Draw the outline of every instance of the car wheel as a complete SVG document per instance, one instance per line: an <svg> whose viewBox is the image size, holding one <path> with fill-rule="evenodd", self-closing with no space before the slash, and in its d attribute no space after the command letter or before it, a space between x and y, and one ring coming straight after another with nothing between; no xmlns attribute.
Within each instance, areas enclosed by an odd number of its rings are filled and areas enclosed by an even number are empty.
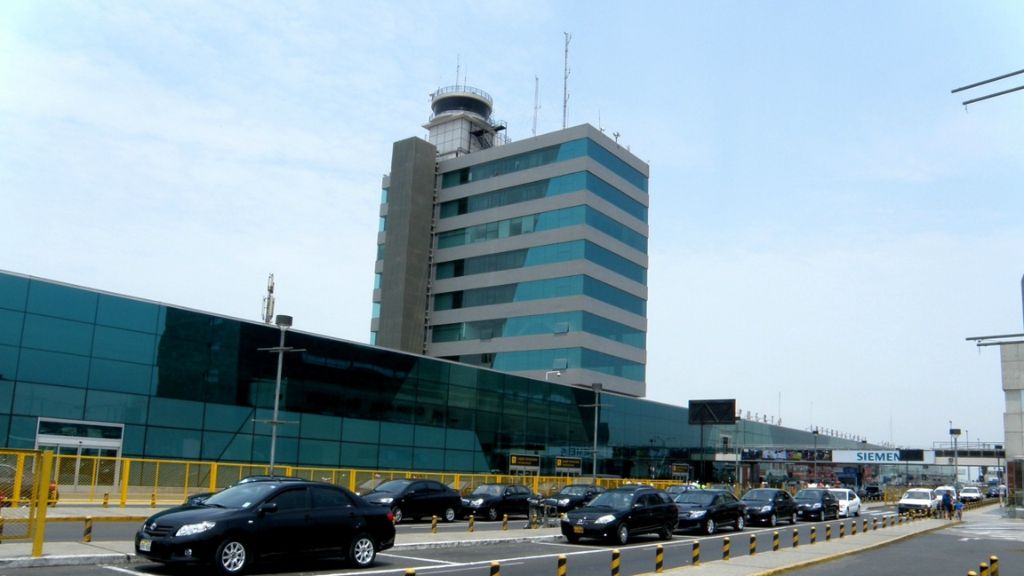
<svg viewBox="0 0 1024 576"><path fill-rule="evenodd" d="M394 517L394 524L398 524L402 521L403 517L403 513L401 508L397 506L392 508L392 513Z"/></svg>
<svg viewBox="0 0 1024 576"><path fill-rule="evenodd" d="M769 518L767 524L771 527L775 527L776 525L777 527L778 519L775 513L772 513Z"/></svg>
<svg viewBox="0 0 1024 576"><path fill-rule="evenodd" d="M573 534L566 534L565 536L568 542L572 544L576 544L579 543L580 539L579 535Z"/></svg>
<svg viewBox="0 0 1024 576"><path fill-rule="evenodd" d="M659 538L662 540L670 540L673 538L674 528L673 524L669 523L664 526L658 534Z"/></svg>
<svg viewBox="0 0 1024 576"><path fill-rule="evenodd" d="M857 508L857 509L854 515L855 517L859 517L860 515L860 508Z"/></svg>
<svg viewBox="0 0 1024 576"><path fill-rule="evenodd" d="M456 512L454 508L450 507L445 509L443 517L444 521L449 523L454 521L456 517Z"/></svg>
<svg viewBox="0 0 1024 576"><path fill-rule="evenodd" d="M789 520L789 524L791 525L795 525L797 521L797 516L795 512L793 512L790 517Z"/></svg>
<svg viewBox="0 0 1024 576"><path fill-rule="evenodd" d="M714 520L710 518L706 520L704 527L704 532L709 535L715 534L717 527L715 523Z"/></svg>
<svg viewBox="0 0 1024 576"><path fill-rule="evenodd" d="M624 545L628 543L630 536L629 528L625 523L621 523L618 527L616 531L616 540L620 545Z"/></svg>
<svg viewBox="0 0 1024 576"><path fill-rule="evenodd" d="M366 534L359 534L352 540L349 550L349 558L352 564L358 568L363 568L371 566L374 561L376 553L376 547L372 538Z"/></svg>
<svg viewBox="0 0 1024 576"><path fill-rule="evenodd" d="M249 557L247 549L244 543L238 540L228 539L222 542L218 547L214 559L214 563L216 568L219 573L229 575L238 575L244 573L249 563Z"/></svg>
<svg viewBox="0 0 1024 576"><path fill-rule="evenodd" d="M734 525L736 531L740 531L744 530L745 526L745 519L743 515L737 517Z"/></svg>
<svg viewBox="0 0 1024 576"><path fill-rule="evenodd" d="M498 517L498 513L497 509L493 507L489 507L487 510L487 516L488 520L495 521Z"/></svg>

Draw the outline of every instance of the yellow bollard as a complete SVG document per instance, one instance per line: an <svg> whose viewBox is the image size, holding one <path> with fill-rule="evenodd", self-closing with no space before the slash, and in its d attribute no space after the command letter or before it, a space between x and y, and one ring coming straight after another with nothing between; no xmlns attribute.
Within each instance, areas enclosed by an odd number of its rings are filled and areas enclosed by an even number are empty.
<svg viewBox="0 0 1024 576"><path fill-rule="evenodd" d="M508 528L508 515L507 513L503 515L502 530L507 532Z"/></svg>
<svg viewBox="0 0 1024 576"><path fill-rule="evenodd" d="M492 561L490 564L490 573L489 571L490 576L500 576L500 563L496 561Z"/></svg>
<svg viewBox="0 0 1024 576"><path fill-rule="evenodd" d="M841 523L840 522L838 536L840 539L844 538L845 534L845 522Z"/></svg>
<svg viewBox="0 0 1024 576"><path fill-rule="evenodd" d="M104 508L107 508L109 504L109 494L110 493L106 492L103 495L103 502L102 504Z"/></svg>
<svg viewBox="0 0 1024 576"><path fill-rule="evenodd" d="M416 576L416 570L412 568L408 568L410 569L406 569L404 575L407 576Z"/></svg>
<svg viewBox="0 0 1024 576"><path fill-rule="evenodd" d="M156 495L154 491L152 494L151 492L151 508L155 508L156 506Z"/></svg>
<svg viewBox="0 0 1024 576"><path fill-rule="evenodd" d="M620 572L621 560L621 552L617 549L612 549L611 570L611 576L619 576Z"/></svg>
<svg viewBox="0 0 1024 576"><path fill-rule="evenodd" d="M994 556L990 556L990 576L999 576L999 561L998 557L993 555Z"/></svg>
<svg viewBox="0 0 1024 576"><path fill-rule="evenodd" d="M967 572L967 576L980 576L974 571L972 570Z"/></svg>
<svg viewBox="0 0 1024 576"><path fill-rule="evenodd" d="M567 557L564 555L559 555L557 561L557 565L556 576L567 576Z"/></svg>
<svg viewBox="0 0 1024 576"><path fill-rule="evenodd" d="M877 530L877 520L876 518L872 518L871 523L871 530Z"/></svg>
<svg viewBox="0 0 1024 576"><path fill-rule="evenodd" d="M869 528L868 520L866 519L864 519L863 523L863 527L862 527L864 532L867 532Z"/></svg>
<svg viewBox="0 0 1024 576"><path fill-rule="evenodd" d="M438 518L435 514L432 517L431 530L433 534L437 534Z"/></svg>
<svg viewBox="0 0 1024 576"><path fill-rule="evenodd" d="M816 542L817 534L816 530L816 526L811 526L810 531L810 544L815 544Z"/></svg>
<svg viewBox="0 0 1024 576"><path fill-rule="evenodd" d="M691 564L694 566L700 566L700 542L696 540L692 544L692 559Z"/></svg>
<svg viewBox="0 0 1024 576"><path fill-rule="evenodd" d="M832 528L831 524L827 524L826 527L825 538L826 542L830 541L832 536Z"/></svg>
<svg viewBox="0 0 1024 576"><path fill-rule="evenodd" d="M796 549L799 545L799 530L795 528L793 530L793 536L792 547Z"/></svg>
<svg viewBox="0 0 1024 576"><path fill-rule="evenodd" d="M91 516L86 516L85 518L83 536L83 542L88 543L92 541L92 535L93 521Z"/></svg>
<svg viewBox="0 0 1024 576"><path fill-rule="evenodd" d="M851 535L856 535L858 530L858 524L857 520L854 520L851 525Z"/></svg>
<svg viewBox="0 0 1024 576"><path fill-rule="evenodd" d="M1 515L0 518L0 541L2 541L2 537L4 525L4 519Z"/></svg>
<svg viewBox="0 0 1024 576"><path fill-rule="evenodd" d="M468 519L468 531L470 532L474 532L475 530L475 517L474 515L470 515Z"/></svg>
<svg viewBox="0 0 1024 576"><path fill-rule="evenodd" d="M655 573L662 573L663 571L664 550L663 545L659 544L656 546L655 569ZM565 576L562 574L558 576Z"/></svg>
<svg viewBox="0 0 1024 576"><path fill-rule="evenodd" d="M778 551L780 547L780 535L778 531L773 531L772 547L772 551Z"/></svg>
<svg viewBox="0 0 1024 576"><path fill-rule="evenodd" d="M979 576L988 576L989 574L989 567L988 563L982 562L979 566Z"/></svg>
<svg viewBox="0 0 1024 576"><path fill-rule="evenodd" d="M748 555L752 556L756 555L757 549L757 534L751 534L750 537Z"/></svg>
<svg viewBox="0 0 1024 576"><path fill-rule="evenodd" d="M730 560L730 554L731 544L729 536L723 539L723 555L722 559L726 561Z"/></svg>

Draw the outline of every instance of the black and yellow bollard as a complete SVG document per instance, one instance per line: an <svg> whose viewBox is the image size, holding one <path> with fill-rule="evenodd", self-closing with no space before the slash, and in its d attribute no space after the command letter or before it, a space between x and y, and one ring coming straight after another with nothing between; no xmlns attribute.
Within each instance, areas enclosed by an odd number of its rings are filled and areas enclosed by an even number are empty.
<svg viewBox="0 0 1024 576"><path fill-rule="evenodd" d="M471 514L468 519L468 531L470 532L474 532L475 530L475 516Z"/></svg>
<svg viewBox="0 0 1024 576"><path fill-rule="evenodd" d="M490 564L490 568L489 575L492 576L500 576L500 563L496 561L492 561Z"/></svg>
<svg viewBox="0 0 1024 576"><path fill-rule="evenodd" d="M877 520L876 518L872 518L871 523L871 530L877 530ZM865 526L865 531L867 531L867 529Z"/></svg>
<svg viewBox="0 0 1024 576"><path fill-rule="evenodd" d="M432 516L431 527L431 531L433 534L437 534L438 519L439 518L435 515Z"/></svg>
<svg viewBox="0 0 1024 576"><path fill-rule="evenodd" d="M967 572L967 576L979 576L975 571L971 570Z"/></svg>
<svg viewBox="0 0 1024 576"><path fill-rule="evenodd" d="M621 552L617 549L613 549L612 551L611 568L610 572L611 576L619 576L620 572L621 562Z"/></svg>
<svg viewBox="0 0 1024 576"><path fill-rule="evenodd" d="M856 519L851 523L851 535L856 535L858 530L858 523Z"/></svg>
<svg viewBox="0 0 1024 576"><path fill-rule="evenodd" d="M655 573L663 573L664 553L664 547L659 543L656 547L655 566Z"/></svg>
<svg viewBox="0 0 1024 576"><path fill-rule="evenodd" d="M868 520L866 519L864 519L863 523L863 527L862 527L864 532L867 532L869 528Z"/></svg>
<svg viewBox="0 0 1024 576"><path fill-rule="evenodd" d="M757 547L757 538L756 534L751 534L750 536L748 554L752 556L756 555Z"/></svg>
<svg viewBox="0 0 1024 576"><path fill-rule="evenodd" d="M810 536L809 540L812 545L816 543L817 535L816 526L811 526L810 529Z"/></svg>
<svg viewBox="0 0 1024 576"><path fill-rule="evenodd" d="M793 530L792 547L796 549L799 545L799 530L795 528Z"/></svg>
<svg viewBox="0 0 1024 576"><path fill-rule="evenodd" d="M989 564L985 562L982 562L979 566L979 576L989 576Z"/></svg>
<svg viewBox="0 0 1024 576"><path fill-rule="evenodd" d="M990 576L999 576L999 561L998 557L993 555L994 556L990 556Z"/></svg>
<svg viewBox="0 0 1024 576"><path fill-rule="evenodd" d="M104 508L107 508L109 503L109 493L105 492L103 495L103 502L102 504Z"/></svg>
<svg viewBox="0 0 1024 576"><path fill-rule="evenodd" d="M692 559L691 564L694 566L700 566L700 542L696 540L692 544Z"/></svg>
<svg viewBox="0 0 1024 576"><path fill-rule="evenodd" d="M831 540L832 536L832 527L831 523L826 525L825 537L825 541L828 542Z"/></svg>
<svg viewBox="0 0 1024 576"><path fill-rule="evenodd" d="M723 538L723 554L722 559L726 561L730 559L731 543L729 536L728 537Z"/></svg>
<svg viewBox="0 0 1024 576"><path fill-rule="evenodd" d="M91 516L86 516L84 523L83 538L83 542L88 543L92 542L92 536L93 520Z"/></svg>
<svg viewBox="0 0 1024 576"><path fill-rule="evenodd" d="M557 565L556 576L567 576L567 555L559 555L557 561Z"/></svg>
<svg viewBox="0 0 1024 576"><path fill-rule="evenodd" d="M151 492L151 508L155 508L156 506L156 495L154 491L152 494Z"/></svg>
<svg viewBox="0 0 1024 576"><path fill-rule="evenodd" d="M508 528L508 515L507 513L503 515L502 530L507 532Z"/></svg>
<svg viewBox="0 0 1024 576"><path fill-rule="evenodd" d="M416 571L414 568L405 569L404 576L416 576Z"/></svg>
<svg viewBox="0 0 1024 576"><path fill-rule="evenodd" d="M844 538L845 534L845 522L841 523L840 522L838 536L840 539Z"/></svg>
<svg viewBox="0 0 1024 576"><path fill-rule="evenodd" d="M0 541L2 541L2 538L4 526L4 519L1 515L0 518Z"/></svg>
<svg viewBox="0 0 1024 576"><path fill-rule="evenodd" d="M773 531L772 542L772 551L778 551L780 547L780 533L777 531Z"/></svg>

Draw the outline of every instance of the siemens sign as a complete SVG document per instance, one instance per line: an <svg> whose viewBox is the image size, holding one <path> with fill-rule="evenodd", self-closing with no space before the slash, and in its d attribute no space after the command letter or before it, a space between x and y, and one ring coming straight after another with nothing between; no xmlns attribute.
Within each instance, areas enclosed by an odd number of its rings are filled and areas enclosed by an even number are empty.
<svg viewBox="0 0 1024 576"><path fill-rule="evenodd" d="M908 463L920 463L929 464L934 463L934 452L921 450L832 450L832 462L839 463L865 464Z"/></svg>

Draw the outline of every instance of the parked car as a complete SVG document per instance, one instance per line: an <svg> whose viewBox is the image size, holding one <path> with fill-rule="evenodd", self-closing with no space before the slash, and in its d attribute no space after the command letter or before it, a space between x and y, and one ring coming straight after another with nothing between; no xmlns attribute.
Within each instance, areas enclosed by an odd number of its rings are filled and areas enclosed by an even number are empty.
<svg viewBox="0 0 1024 576"><path fill-rule="evenodd" d="M790 524L796 524L797 506L792 496L786 490L766 488L756 488L748 491L741 500L746 506L746 518L748 522L758 522L773 527L781 520L788 520Z"/></svg>
<svg viewBox="0 0 1024 576"><path fill-rule="evenodd" d="M797 515L799 519L811 519L824 520L828 518L838 518L839 510L839 504L837 499L828 489L822 488L807 488L799 491L794 498L797 505Z"/></svg>
<svg viewBox="0 0 1024 576"><path fill-rule="evenodd" d="M272 475L254 475L241 478L231 486L256 481L272 480L283 481L296 481L304 479L295 477ZM189 505L198 505L202 503L211 496L220 491L212 491L193 494L187 497L184 504Z"/></svg>
<svg viewBox="0 0 1024 576"><path fill-rule="evenodd" d="M681 485L674 485L668 486L665 490L668 494L674 498L677 495L686 492L699 489L700 488L691 484L683 484Z"/></svg>
<svg viewBox="0 0 1024 576"><path fill-rule="evenodd" d="M15 487L17 476L17 467L9 464L0 464L0 507L10 507L14 503ZM28 505L32 495L34 480L34 472L30 465L24 465L18 499L18 505ZM56 482L50 481L48 489L48 501L50 506L55 506L59 500L59 490Z"/></svg>
<svg viewBox="0 0 1024 576"><path fill-rule="evenodd" d="M852 490L847 488L833 488L828 490L837 498L839 506L839 516L846 518L854 517L860 515L862 504L860 497Z"/></svg>
<svg viewBox="0 0 1024 576"><path fill-rule="evenodd" d="M594 485L578 484L565 486L556 494L551 497L540 499L539 504L558 513L563 513L580 507L584 505L597 495L604 492L604 488Z"/></svg>
<svg viewBox="0 0 1024 576"><path fill-rule="evenodd" d="M408 519L418 520L423 517L437 516L447 522L453 522L460 512L462 505L461 497L457 491L435 480L420 479L386 481L362 497L371 503L390 507L396 524Z"/></svg>
<svg viewBox="0 0 1024 576"><path fill-rule="evenodd" d="M726 490L715 490L698 490L686 492L678 495L674 498L679 514L677 528L682 530L698 528L706 534L714 534L720 525L731 525L738 531L745 529L745 519L746 505Z"/></svg>
<svg viewBox="0 0 1024 576"><path fill-rule="evenodd" d="M395 529L389 508L369 504L364 499L341 487L312 481L294 481L262 480L232 486L215 494L198 506L180 506L157 513L147 519L134 538L135 555L161 563L212 563L218 572L228 575L240 575L257 561L275 557L343 556L358 568L372 565L378 552L394 546Z"/></svg>
<svg viewBox="0 0 1024 576"><path fill-rule="evenodd" d="M626 545L635 534L656 533L663 540L671 539L678 520L678 508L666 492L647 486L628 486L610 490L598 495L585 506L568 512L561 518L561 532L570 543L576 543L582 538L594 538L610 540L620 545Z"/></svg>
<svg viewBox="0 0 1024 576"><path fill-rule="evenodd" d="M898 502L897 507L898 513L902 514L907 512L932 511L937 510L940 499L933 490L925 488L911 488L906 491Z"/></svg>
<svg viewBox="0 0 1024 576"><path fill-rule="evenodd" d="M476 487L469 496L461 499L462 510L465 515L479 516L493 521L502 518L504 514L515 515L529 515L530 500L539 500L539 496L533 493L527 486L515 484L483 484Z"/></svg>
<svg viewBox="0 0 1024 576"><path fill-rule="evenodd" d="M983 500L984 496L978 487L969 486L962 488L959 496L961 501L965 502L975 502Z"/></svg>
<svg viewBox="0 0 1024 576"><path fill-rule="evenodd" d="M857 492L862 501L871 501L882 500L884 494L882 488L877 485L865 485Z"/></svg>
<svg viewBox="0 0 1024 576"><path fill-rule="evenodd" d="M987 490L986 495L989 498L998 498L1007 495L1007 485L990 485Z"/></svg>

